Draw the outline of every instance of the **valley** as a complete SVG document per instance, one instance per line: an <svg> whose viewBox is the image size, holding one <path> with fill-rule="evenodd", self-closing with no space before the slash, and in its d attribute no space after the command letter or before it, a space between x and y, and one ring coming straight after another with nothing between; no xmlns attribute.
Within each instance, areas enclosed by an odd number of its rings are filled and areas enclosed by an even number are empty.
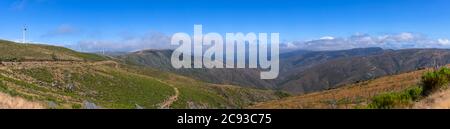
<svg viewBox="0 0 450 129"><path fill-rule="evenodd" d="M445 65L450 63L450 50L444 49L409 49L395 50L376 48L357 48L357 49L330 51L311 51L299 50L280 54L280 74L277 79L269 80L263 80L259 79L259 69L175 69L170 66L170 60L171 50L145 50L117 56L114 56L119 60L131 64L175 73L211 83L222 84L227 84L260 89L277 90L288 92L292 94L303 94L338 88L349 84L373 79L384 76L400 74L413 71L422 68Z"/></svg>

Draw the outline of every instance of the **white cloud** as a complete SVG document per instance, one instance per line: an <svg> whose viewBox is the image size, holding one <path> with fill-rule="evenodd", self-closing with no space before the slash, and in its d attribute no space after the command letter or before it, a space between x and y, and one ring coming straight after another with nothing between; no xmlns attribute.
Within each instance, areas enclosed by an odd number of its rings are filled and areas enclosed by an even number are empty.
<svg viewBox="0 0 450 129"><path fill-rule="evenodd" d="M293 41L280 44L280 49L285 50L294 50L298 49L315 50L342 50L356 48L379 47L387 49L421 48L450 48L450 41L447 39L430 39L423 35L414 33L398 33L396 34L375 35L363 34L356 34L345 38L339 37L326 36L316 40L304 41ZM170 45L170 37L161 33L149 33L141 36L131 35L122 35L121 39L116 41L104 40L84 40L72 45L66 46L77 50L93 52L94 51L125 51L127 52L148 49L173 49L177 46Z"/></svg>
<svg viewBox="0 0 450 129"><path fill-rule="evenodd" d="M325 36L319 39L322 40L332 40L336 38L329 36Z"/></svg>
<svg viewBox="0 0 450 129"><path fill-rule="evenodd" d="M438 39L438 43L442 45L450 45L450 41L447 39Z"/></svg>
<svg viewBox="0 0 450 129"><path fill-rule="evenodd" d="M66 46L73 49L81 51L93 52L100 51L117 51L128 52L149 49L171 49L175 47L170 45L170 37L167 36L161 33L151 33L141 36L133 36L135 37L126 36L122 37L122 39L118 41L96 40L84 40L72 45Z"/></svg>
<svg viewBox="0 0 450 129"><path fill-rule="evenodd" d="M405 33L392 34L388 34L376 36L372 36L367 34L356 34L346 38L329 38L332 36L327 36L316 40L306 41L300 41L290 42L289 47L294 48L312 50L339 50L356 48L375 47L379 47L389 49L419 48L450 48L450 43L448 39L440 39L436 40L430 39L423 35L414 33L409 33L405 32Z"/></svg>
<svg viewBox="0 0 450 129"><path fill-rule="evenodd" d="M283 46L287 49L295 49L298 47L292 42L287 42L285 46Z"/></svg>
<svg viewBox="0 0 450 129"><path fill-rule="evenodd" d="M401 33L397 35L396 34L396 38L400 39L398 40L401 41L406 41L414 39L416 37L411 33Z"/></svg>

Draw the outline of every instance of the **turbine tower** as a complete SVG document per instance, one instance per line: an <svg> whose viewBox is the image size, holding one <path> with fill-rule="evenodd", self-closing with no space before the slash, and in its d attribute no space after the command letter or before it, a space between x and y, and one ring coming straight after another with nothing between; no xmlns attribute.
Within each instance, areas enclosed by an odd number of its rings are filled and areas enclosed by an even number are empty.
<svg viewBox="0 0 450 129"><path fill-rule="evenodd" d="M23 27L23 36L22 43L26 43L26 32L28 29L26 25Z"/></svg>

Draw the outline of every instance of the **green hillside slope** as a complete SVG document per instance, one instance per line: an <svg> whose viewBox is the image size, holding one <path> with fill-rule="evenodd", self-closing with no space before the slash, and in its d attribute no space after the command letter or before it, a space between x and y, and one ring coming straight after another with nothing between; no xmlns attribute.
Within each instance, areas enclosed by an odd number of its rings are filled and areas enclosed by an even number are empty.
<svg viewBox="0 0 450 129"><path fill-rule="evenodd" d="M157 70L126 64L93 54L80 53L66 48L42 45L26 44L20 44L7 41L0 41L0 48L1 59L0 70L0 91L14 97L19 97L35 103L39 103L46 108L240 108L248 106L258 102L278 99L286 95L279 92L264 90L249 89L226 85L219 85L207 83L171 73L163 72Z"/></svg>
<svg viewBox="0 0 450 129"><path fill-rule="evenodd" d="M105 60L108 58L97 55L86 53L81 53L62 47L53 46L37 44L22 44L16 43L9 41L4 40L0 40L0 61L15 61L38 60L42 61L46 60L53 61L59 60L74 61L96 61Z"/></svg>

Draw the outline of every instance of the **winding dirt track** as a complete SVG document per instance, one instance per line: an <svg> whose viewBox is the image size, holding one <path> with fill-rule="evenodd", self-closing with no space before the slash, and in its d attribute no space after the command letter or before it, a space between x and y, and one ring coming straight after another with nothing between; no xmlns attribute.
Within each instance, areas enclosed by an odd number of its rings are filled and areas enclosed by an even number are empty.
<svg viewBox="0 0 450 129"><path fill-rule="evenodd" d="M162 109L169 109L172 104L176 101L177 101L179 95L179 91L178 88L174 87L173 87L175 91L175 95L174 95L170 97L165 101L162 103L161 103L159 108Z"/></svg>
<svg viewBox="0 0 450 129"><path fill-rule="evenodd" d="M178 100L178 97L180 93L179 92L178 88L171 84L165 82L161 80L154 78L156 80L173 88L175 92L175 94L167 99L163 102L160 104L159 109L169 109L174 102Z"/></svg>

